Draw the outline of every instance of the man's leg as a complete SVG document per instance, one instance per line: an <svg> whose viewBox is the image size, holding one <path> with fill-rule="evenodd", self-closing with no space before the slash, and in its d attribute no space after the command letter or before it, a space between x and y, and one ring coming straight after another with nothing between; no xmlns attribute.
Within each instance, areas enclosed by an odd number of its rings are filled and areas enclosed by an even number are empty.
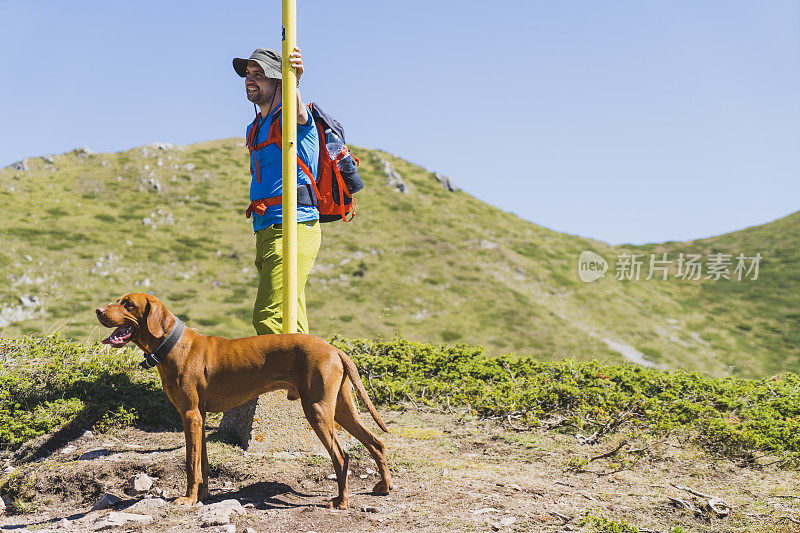
<svg viewBox="0 0 800 533"><path fill-rule="evenodd" d="M259 272L259 286L253 313L253 324L258 334L281 333L282 326L282 230L270 227L258 232L256 245L257 257L256 263L262 263ZM298 275L298 332L309 333L304 288L320 247L321 239L320 222L314 221L299 223L297 231L298 249L297 267Z"/></svg>
<svg viewBox="0 0 800 533"><path fill-rule="evenodd" d="M278 228L269 227L256 232L256 263L259 273L259 284L253 312L253 325L258 335L277 333L281 333L282 327L281 315L282 309L282 248L281 244L282 230Z"/></svg>
<svg viewBox="0 0 800 533"><path fill-rule="evenodd" d="M297 261L298 265L298 332L309 333L309 326L305 302L305 293L304 289L319 250L321 242L321 230L319 221L298 224L298 257Z"/></svg>

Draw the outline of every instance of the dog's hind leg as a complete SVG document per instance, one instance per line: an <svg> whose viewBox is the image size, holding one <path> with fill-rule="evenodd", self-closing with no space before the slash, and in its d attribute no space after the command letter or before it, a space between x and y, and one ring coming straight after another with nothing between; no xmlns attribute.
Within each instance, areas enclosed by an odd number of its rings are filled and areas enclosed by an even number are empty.
<svg viewBox="0 0 800 533"><path fill-rule="evenodd" d="M337 438L333 421L334 406L332 401L329 406L324 400L316 403L308 403L303 400L303 409L309 422L331 457L338 484L339 494L329 502L328 507L342 509L348 508L347 481L347 473L349 458L342 448Z"/></svg>
<svg viewBox="0 0 800 533"><path fill-rule="evenodd" d="M365 426L352 397L352 387L349 380L345 379L338 395L335 414L335 421L364 445L376 463L381 479L373 488L373 493L387 496L392 488L392 478L388 466L383 442L377 437Z"/></svg>
<svg viewBox="0 0 800 533"><path fill-rule="evenodd" d="M209 495L210 471L207 453L205 424L207 412L201 411L203 423L202 432L202 447L201 458L202 480L198 490L198 501L202 501Z"/></svg>

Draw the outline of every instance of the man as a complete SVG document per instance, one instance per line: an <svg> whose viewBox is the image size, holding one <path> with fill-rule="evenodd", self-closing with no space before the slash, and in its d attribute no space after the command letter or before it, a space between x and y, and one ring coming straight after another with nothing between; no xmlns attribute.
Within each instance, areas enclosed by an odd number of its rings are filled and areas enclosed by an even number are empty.
<svg viewBox="0 0 800 533"><path fill-rule="evenodd" d="M251 175L250 197L254 231L256 236L256 265L259 275L259 285L253 313L253 324L257 334L282 333L282 207L279 202L274 205L266 205L263 200L282 196L282 155L280 142L266 144L274 113L279 112L282 100L281 83L281 54L276 51L259 47L248 59L234 58L233 63L234 70L244 79L247 98L261 111L247 129L248 145L251 149L250 157ZM305 304L304 287L320 247L321 235L318 210L313 205L301 205L302 190L311 191L310 187L298 190L297 227L298 313L297 328L300 333L308 333L308 321ZM313 118L297 90L297 154L316 178L319 155L319 142ZM303 71L300 49L295 47L289 57L291 66L296 69L298 84ZM298 188L310 184L310 179L298 163L297 178ZM281 124L286 117L280 115Z"/></svg>

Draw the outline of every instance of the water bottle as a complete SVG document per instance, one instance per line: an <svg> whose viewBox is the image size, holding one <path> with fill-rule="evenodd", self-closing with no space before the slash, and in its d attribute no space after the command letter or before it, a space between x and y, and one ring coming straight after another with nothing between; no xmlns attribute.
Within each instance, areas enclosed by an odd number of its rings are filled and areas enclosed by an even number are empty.
<svg viewBox="0 0 800 533"><path fill-rule="evenodd" d="M329 128L324 131L326 142L326 146L329 154L333 159L341 152L344 147L344 143L333 130ZM355 171L356 165L348 150L347 155L338 161L338 165L341 172L346 173L351 173Z"/></svg>

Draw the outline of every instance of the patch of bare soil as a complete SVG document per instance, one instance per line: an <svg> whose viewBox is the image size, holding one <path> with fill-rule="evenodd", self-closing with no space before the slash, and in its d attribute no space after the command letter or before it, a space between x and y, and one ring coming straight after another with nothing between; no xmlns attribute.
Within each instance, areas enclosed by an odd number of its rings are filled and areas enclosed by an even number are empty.
<svg viewBox="0 0 800 533"><path fill-rule="evenodd" d="M635 525L642 531L669 531L681 525L685 531L800 531L800 474L768 465L769 458L762 458L762 464L743 464L712 458L673 435L659 439L618 437L593 445L580 444L574 437L544 430L516 431L482 420L456 421L452 415L414 411L384 413L392 433L383 435L394 477L394 489L388 497L369 493L377 480L374 463L362 447L350 450L350 510L330 510L324 507L336 490L329 458L302 454L278 454L269 458L252 455L214 435L218 419L210 421L209 454L212 469L211 494L203 506L184 508L170 502L185 490L183 433L168 431L132 429L107 434L82 436L36 462L17 465L22 496L16 503L26 513L0 517L2 531L86 531L97 530L154 531L313 531L317 533L339 531L590 531L579 524L585 512ZM205 512L228 504L213 504L236 499L243 508L211 526ZM134 494L128 480L139 472L155 479L147 494ZM112 508L92 511L92 506L107 492L121 498Z"/></svg>

